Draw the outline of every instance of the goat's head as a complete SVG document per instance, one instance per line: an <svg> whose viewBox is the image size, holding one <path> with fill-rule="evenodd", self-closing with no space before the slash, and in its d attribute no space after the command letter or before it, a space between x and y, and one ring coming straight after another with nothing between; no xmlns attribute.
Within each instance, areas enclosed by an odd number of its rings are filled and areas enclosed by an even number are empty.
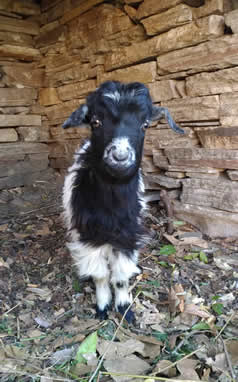
<svg viewBox="0 0 238 382"><path fill-rule="evenodd" d="M87 102L79 107L63 124L63 128L67 128L73 126L79 126L84 123L90 124L92 131L91 142L95 165L98 171L116 178L123 179L127 178L133 175L140 165L142 155L145 130L149 127L151 120L158 120L164 117L168 120L170 127L178 133L183 133L183 130L177 126L166 108L154 106L147 87L140 83L133 83L125 84L115 81L108 81L103 84L87 97Z"/></svg>

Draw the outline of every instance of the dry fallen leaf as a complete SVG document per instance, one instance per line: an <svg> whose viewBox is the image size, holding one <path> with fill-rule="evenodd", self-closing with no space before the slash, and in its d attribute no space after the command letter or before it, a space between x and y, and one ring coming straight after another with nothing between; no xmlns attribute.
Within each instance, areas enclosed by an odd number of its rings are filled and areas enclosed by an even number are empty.
<svg viewBox="0 0 238 382"><path fill-rule="evenodd" d="M184 311L184 307L185 293L183 288L181 284L176 284L175 283L174 288L176 295L180 301L179 305L178 306L178 307L181 313L182 312Z"/></svg>
<svg viewBox="0 0 238 382"><path fill-rule="evenodd" d="M24 239L30 235L29 233L25 234L27 233L23 234L25 233L19 233L15 232L14 234L15 238L20 240L23 239Z"/></svg>
<svg viewBox="0 0 238 382"><path fill-rule="evenodd" d="M171 313L175 313L177 309L177 305L178 307L180 303L180 300L177 295L175 289L172 287L171 287L168 295L169 305L169 309Z"/></svg>
<svg viewBox="0 0 238 382"><path fill-rule="evenodd" d="M8 227L8 224L1 224L0 227L0 232L5 232Z"/></svg>
<svg viewBox="0 0 238 382"><path fill-rule="evenodd" d="M236 297L234 295L231 291L230 293L226 294L225 294L219 298L219 301L225 306L230 303L234 301Z"/></svg>
<svg viewBox="0 0 238 382"><path fill-rule="evenodd" d="M225 261L223 261L225 260L218 257L214 257L214 259L213 259L215 264L217 267L218 268L222 270L227 271L232 270L232 266L231 266Z"/></svg>
<svg viewBox="0 0 238 382"><path fill-rule="evenodd" d="M227 350L230 355L232 363L234 366L238 366L238 340L227 340L226 343Z"/></svg>
<svg viewBox="0 0 238 382"><path fill-rule="evenodd" d="M136 337L138 341L141 341L145 343L156 345L163 346L163 342L156 339L155 337L149 336L138 335L137 337Z"/></svg>
<svg viewBox="0 0 238 382"><path fill-rule="evenodd" d="M159 303L159 301L157 297L153 295L153 293L146 291L142 291L142 295L143 295L147 298L148 298L152 301L156 303Z"/></svg>
<svg viewBox="0 0 238 382"><path fill-rule="evenodd" d="M53 322L50 321L43 318L39 316L37 317L34 318L34 319L36 323L40 326L46 328L50 328L48 327L52 326Z"/></svg>
<svg viewBox="0 0 238 382"><path fill-rule="evenodd" d="M150 358L148 359L153 360L160 355L160 351L161 347L160 345L156 345L147 343L144 344L144 349L142 355L146 358Z"/></svg>
<svg viewBox="0 0 238 382"><path fill-rule="evenodd" d="M163 318L163 316L159 313L155 313L148 311L144 311L142 316L140 320L141 328L143 324L144 325L149 325L154 324L160 322Z"/></svg>
<svg viewBox="0 0 238 382"><path fill-rule="evenodd" d="M62 336L61 336L57 338L50 344L50 348L53 350L57 349L58 348L63 346L70 345L82 342L84 340L85 336L85 335L79 333L72 337Z"/></svg>
<svg viewBox="0 0 238 382"><path fill-rule="evenodd" d="M45 376L41 376L40 378L40 382L54 382L54 379L50 377Z"/></svg>
<svg viewBox="0 0 238 382"><path fill-rule="evenodd" d="M184 311L185 313L195 315L205 319L208 318L212 317L214 316L210 314L204 310L203 310L196 305L194 304L186 304L185 307Z"/></svg>
<svg viewBox="0 0 238 382"><path fill-rule="evenodd" d="M181 241L183 245L192 245L197 246L201 248L206 249L209 247L208 242L198 237L192 236L191 237L187 237L181 238Z"/></svg>
<svg viewBox="0 0 238 382"><path fill-rule="evenodd" d="M72 347L70 348L57 351L51 355L51 364L54 365L60 364L71 360L73 356L74 352L74 348Z"/></svg>
<svg viewBox="0 0 238 382"><path fill-rule="evenodd" d="M107 360L104 362L104 366L107 371L113 373L120 373L130 375L142 375L150 368L149 364L138 357L134 355L131 355L124 358L120 358ZM133 380L133 378L126 376L119 376L111 375L112 378L117 382L122 382L126 381Z"/></svg>
<svg viewBox="0 0 238 382"><path fill-rule="evenodd" d="M182 360L177 363L177 368L181 375L180 376L182 379L187 380L187 379L194 380L200 380L197 373L196 373L195 369L198 363L198 361L196 360L187 358Z"/></svg>
<svg viewBox="0 0 238 382"><path fill-rule="evenodd" d="M174 377L175 377L177 373L176 370L175 366L171 366L174 364L171 361L167 360L160 360L156 365L153 371L153 373L165 375L163 376Z"/></svg>
<svg viewBox="0 0 238 382"><path fill-rule="evenodd" d="M211 367L214 372L224 370L222 371L227 371L228 369L228 367L225 353L218 353L220 354L216 354L215 357L210 357L206 359L206 363Z"/></svg>
<svg viewBox="0 0 238 382"><path fill-rule="evenodd" d="M175 328L176 326L176 330L184 330L189 329L194 325L196 324L199 319L198 316L197 316L184 312L177 315L172 322L172 324Z"/></svg>
<svg viewBox="0 0 238 382"><path fill-rule="evenodd" d="M52 294L51 290L47 287L41 288L36 288L28 287L27 290L33 293L38 296L41 300L46 300L48 303L51 300Z"/></svg>
<svg viewBox="0 0 238 382"><path fill-rule="evenodd" d="M178 239L177 239L172 235L171 235L164 233L163 236L172 244L178 246L180 242Z"/></svg>
<svg viewBox="0 0 238 382"><path fill-rule="evenodd" d="M45 334L45 333L41 331L38 329L31 329L27 331L27 336L28 338L32 338L34 343L37 344L39 344L41 338L40 337Z"/></svg>
<svg viewBox="0 0 238 382"><path fill-rule="evenodd" d="M38 236L36 235L44 236L49 234L52 232L49 229L49 228L48 224L44 224L41 228L35 231L35 235Z"/></svg>
<svg viewBox="0 0 238 382"><path fill-rule="evenodd" d="M110 349L105 355L105 359L111 359L122 358L127 356L136 352L142 354L143 354L144 348L144 344L141 342L135 339L129 339L128 341L124 342L111 342L106 340L100 339L98 342L97 349L100 355L103 355L110 344Z"/></svg>
<svg viewBox="0 0 238 382"><path fill-rule="evenodd" d="M9 264L5 261L4 261L2 257L0 257L0 267L2 267L9 268Z"/></svg>
<svg viewBox="0 0 238 382"><path fill-rule="evenodd" d="M70 373L73 375L76 375L78 377L84 376L91 373L95 368L92 368L92 366L85 364L80 363L76 363L75 365L74 363L70 369Z"/></svg>
<svg viewBox="0 0 238 382"><path fill-rule="evenodd" d="M97 328L99 325L99 321L96 319L92 319L82 320L77 318L79 317L75 316L71 319L71 326L69 323L69 328L72 326L78 330L80 332L85 332L85 331L90 329L90 331ZM68 329L67 325L64 329Z"/></svg>

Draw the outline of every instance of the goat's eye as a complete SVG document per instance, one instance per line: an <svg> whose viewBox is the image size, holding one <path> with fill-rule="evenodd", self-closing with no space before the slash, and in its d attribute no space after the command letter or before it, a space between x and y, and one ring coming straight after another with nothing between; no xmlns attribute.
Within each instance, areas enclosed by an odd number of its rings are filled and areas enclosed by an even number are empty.
<svg viewBox="0 0 238 382"><path fill-rule="evenodd" d="M101 126L103 124L99 121L101 120L95 119L91 121L91 127L93 128L97 128Z"/></svg>
<svg viewBox="0 0 238 382"><path fill-rule="evenodd" d="M143 130L147 130L145 129L149 128L149 121L145 121L147 122L143 123L142 128Z"/></svg>

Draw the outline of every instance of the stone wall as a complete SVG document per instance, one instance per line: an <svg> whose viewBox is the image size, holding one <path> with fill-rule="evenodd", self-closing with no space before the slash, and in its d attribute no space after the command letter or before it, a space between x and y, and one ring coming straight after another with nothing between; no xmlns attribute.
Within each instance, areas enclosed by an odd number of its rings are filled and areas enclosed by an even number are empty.
<svg viewBox="0 0 238 382"><path fill-rule="evenodd" d="M40 16L40 7L32 1L26 0L20 1L2 1L0 4L0 190L12 188L30 184L35 180L39 178L40 174L48 168L49 162L48 156L49 152L47 145L40 142L46 142L48 138L47 132L42 128L41 113L38 104L38 97L39 89L42 85L44 70L39 68L40 52L35 47L34 39L39 33L39 24L33 19ZM1 192L0 198L0 202L5 202L3 195Z"/></svg>
<svg viewBox="0 0 238 382"><path fill-rule="evenodd" d="M55 193L57 186L55 172L49 166L49 150L48 143L52 141L49 131L48 124L45 124L43 112L39 103L39 89L43 86L44 74L44 69L39 66L41 56L40 51L36 47L35 38L40 34L40 17L41 13L39 4L33 0L1 0L0 5L0 224L13 217L20 217L27 213L50 212L58 199Z"/></svg>
<svg viewBox="0 0 238 382"><path fill-rule="evenodd" d="M0 34L4 35L4 44L0 46L0 55L8 58L1 59L1 69L3 76L1 82L1 110L0 121L1 135L5 149L32 150L36 146L38 151L27 155L47 155L42 152L47 147L51 167L62 173L69 164L74 149L89 133L87 128L62 130L61 125L71 112L84 102L85 96L104 80L140 81L148 85L155 103L169 108L175 120L186 132L185 136L176 135L163 120L147 131L143 164L147 191L166 189L173 200L176 216L190 222L209 235L229 236L238 234L238 110L238 3L233 0L125 0L107 2L102 0L41 0L41 14L33 1L30 8L22 6L23 10L7 9L12 15L4 14L4 22L0 22ZM22 31L23 23L27 23L28 33ZM30 0L23 0L23 4L29 4Z"/></svg>

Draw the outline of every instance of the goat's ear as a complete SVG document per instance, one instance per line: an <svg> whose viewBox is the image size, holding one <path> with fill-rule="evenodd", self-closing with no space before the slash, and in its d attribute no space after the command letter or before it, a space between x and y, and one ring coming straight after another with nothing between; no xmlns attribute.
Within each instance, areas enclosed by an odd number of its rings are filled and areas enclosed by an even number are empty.
<svg viewBox="0 0 238 382"><path fill-rule="evenodd" d="M67 128L81 125L81 124L86 122L86 118L88 113L88 106L85 104L83 104L71 114L69 118L66 120L62 126L64 129Z"/></svg>
<svg viewBox="0 0 238 382"><path fill-rule="evenodd" d="M168 122L169 126L176 132L182 134L184 134L185 133L183 129L182 129L178 126L177 125L173 119L167 108L163 107L161 107L153 106L152 115L152 120L159 120L163 118L165 118Z"/></svg>

